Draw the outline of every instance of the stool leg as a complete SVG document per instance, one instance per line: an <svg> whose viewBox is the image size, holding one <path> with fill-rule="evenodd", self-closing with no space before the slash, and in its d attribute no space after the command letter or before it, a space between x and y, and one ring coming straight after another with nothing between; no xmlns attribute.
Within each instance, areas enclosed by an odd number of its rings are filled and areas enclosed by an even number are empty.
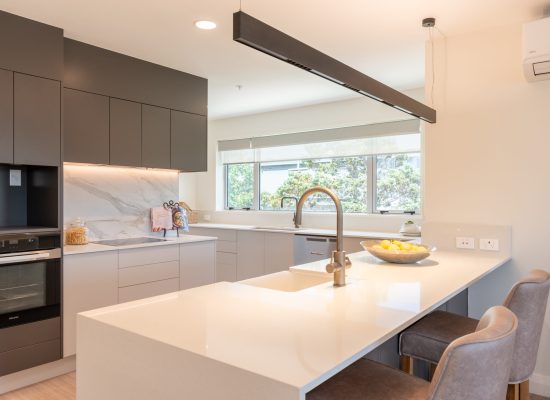
<svg viewBox="0 0 550 400"><path fill-rule="evenodd" d="M404 372L411 374L413 373L413 361L412 357L404 355L400 355L400 369Z"/></svg>
<svg viewBox="0 0 550 400"><path fill-rule="evenodd" d="M517 384L509 384L508 387L507 391L506 400L519 400L519 385Z"/></svg>
<svg viewBox="0 0 550 400"><path fill-rule="evenodd" d="M431 363L430 362L429 371L429 381L431 382L435 373L437 366L437 364Z"/></svg>
<svg viewBox="0 0 550 400"><path fill-rule="evenodd" d="M522 400L528 400L530 399L529 386L529 380L527 380L525 381L520 383L519 386L519 399Z"/></svg>

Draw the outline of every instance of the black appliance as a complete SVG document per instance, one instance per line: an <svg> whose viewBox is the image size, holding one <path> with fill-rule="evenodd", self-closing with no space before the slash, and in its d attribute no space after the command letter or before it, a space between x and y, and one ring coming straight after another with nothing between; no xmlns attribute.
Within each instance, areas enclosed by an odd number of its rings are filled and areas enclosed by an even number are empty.
<svg viewBox="0 0 550 400"><path fill-rule="evenodd" d="M56 360L61 358L61 237L59 232L31 234L0 234L0 376Z"/></svg>

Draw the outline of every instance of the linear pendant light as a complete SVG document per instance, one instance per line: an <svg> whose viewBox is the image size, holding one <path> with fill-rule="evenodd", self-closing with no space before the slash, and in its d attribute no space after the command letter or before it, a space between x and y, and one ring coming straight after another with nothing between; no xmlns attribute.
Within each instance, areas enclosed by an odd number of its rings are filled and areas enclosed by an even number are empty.
<svg viewBox="0 0 550 400"><path fill-rule="evenodd" d="M246 45L267 54L359 93L428 122L436 123L436 110L429 107L331 57L239 10L233 16L233 40Z"/></svg>

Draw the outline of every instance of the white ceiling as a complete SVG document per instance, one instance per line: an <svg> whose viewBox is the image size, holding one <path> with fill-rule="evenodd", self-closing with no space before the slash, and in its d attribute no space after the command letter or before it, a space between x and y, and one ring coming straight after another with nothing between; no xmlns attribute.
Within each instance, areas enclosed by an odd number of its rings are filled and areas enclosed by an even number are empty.
<svg viewBox="0 0 550 400"><path fill-rule="evenodd" d="M239 9L239 0L86 0L0 0L0 9L63 28L68 37L204 77L209 79L209 117L217 118L254 113L342 99L359 95L232 41L232 14ZM424 84L424 43L428 33L421 25L422 17L436 16L438 26L447 36L535 19L542 15L543 7L549 0L260 0L242 0L242 10L259 19L389 85L401 90L419 87ZM210 19L218 22L218 30L200 32L192 23L200 19Z"/></svg>

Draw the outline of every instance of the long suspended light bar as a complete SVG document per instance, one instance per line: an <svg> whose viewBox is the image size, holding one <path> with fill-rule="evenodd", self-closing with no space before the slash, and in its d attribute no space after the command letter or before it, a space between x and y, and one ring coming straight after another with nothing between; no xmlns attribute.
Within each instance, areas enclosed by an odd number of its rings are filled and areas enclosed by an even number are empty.
<svg viewBox="0 0 550 400"><path fill-rule="evenodd" d="M233 14L233 36L234 40L333 82L368 97L433 124L436 122L436 111L422 103L370 77L286 34L243 12L239 11Z"/></svg>

